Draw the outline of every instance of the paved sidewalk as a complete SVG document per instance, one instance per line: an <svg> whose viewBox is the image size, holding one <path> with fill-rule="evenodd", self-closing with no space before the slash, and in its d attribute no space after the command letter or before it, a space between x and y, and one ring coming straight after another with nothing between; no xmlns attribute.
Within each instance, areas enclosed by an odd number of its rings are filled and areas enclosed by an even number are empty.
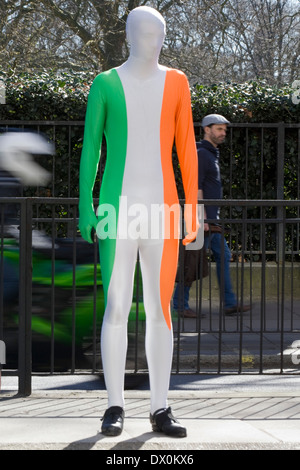
<svg viewBox="0 0 300 470"><path fill-rule="evenodd" d="M101 418L107 406L106 392L100 379L92 376L55 377L45 379L41 377L33 380L33 394L29 397L20 397L16 394L15 385L11 377L3 377L0 398L0 449L101 450L117 451L124 450L136 452L125 454L139 457L138 451L149 451L156 455L173 451L178 454L196 456L196 450L227 450L300 449L300 377L295 375L279 376L268 375L243 377L181 376L172 378L169 400L175 415L188 428L188 437L181 439L174 439L151 431L149 420L149 392L147 383L138 390L125 390L126 417L123 434L115 438L104 437L101 433ZM101 458L109 458L108 454L104 453ZM145 453L145 458L150 459L149 453Z"/></svg>
<svg viewBox="0 0 300 470"><path fill-rule="evenodd" d="M149 451L155 455L173 451L178 454L196 456L198 450L227 450L300 449L300 384L298 348L290 349L291 343L299 340L300 308L294 311L293 320L298 330L290 334L288 328L282 339L276 328L277 317L271 313L274 305L269 303L267 307L268 331L260 338L261 311L259 305L254 306L252 314L243 318L243 333L242 338L237 327L238 317L226 319L226 328L222 335L222 370L232 371L232 375L172 375L169 400L175 415L187 427L188 435L183 439L174 439L152 432L149 420L149 403L150 397L148 381L139 383L132 390L125 390L126 414L124 430L120 437L112 438L104 437L101 433L101 418L107 406L106 394L103 383L97 376L87 375L33 376L32 396L25 398L17 395L18 385L16 377L2 376L2 389L0 393L0 449L26 449L95 450L110 451L117 455L118 451L127 450L129 456L140 456L139 451ZM206 317L199 329L196 320L186 320L180 333L180 364L185 363L194 370L200 330L201 334L201 369L216 370L220 336L216 333L208 334L210 317ZM262 353L264 375L257 374L257 362ZM284 350L284 374L273 374L280 371L282 345ZM243 366L243 375L235 374L240 358ZM291 312L285 307L285 320L290 321L292 317ZM243 340L241 358L239 354L241 339ZM175 353L178 346L175 330ZM263 351L260 350L260 339L263 339ZM105 451L100 459L107 457ZM211 320L218 321L218 315Z"/></svg>

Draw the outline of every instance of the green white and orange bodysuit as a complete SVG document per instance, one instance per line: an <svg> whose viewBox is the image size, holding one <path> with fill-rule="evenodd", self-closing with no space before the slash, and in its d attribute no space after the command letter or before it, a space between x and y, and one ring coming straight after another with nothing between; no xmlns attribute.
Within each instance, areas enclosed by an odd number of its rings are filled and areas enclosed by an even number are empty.
<svg viewBox="0 0 300 470"><path fill-rule="evenodd" d="M101 335L101 350L106 387L108 392L109 406L124 406L123 388L127 345L127 321L131 306L136 259L139 252L143 284L143 292L146 315L146 350L149 372L151 395L151 412L166 407L173 350L173 336L170 309L170 304L177 268L179 238L175 228L165 233L167 208L179 204L172 162L172 151L175 138L185 193L185 203L193 205L191 222L195 228L198 184L197 156L191 108L190 93L187 78L181 71L160 67L159 72L151 78L142 81L128 76L121 67L104 72L95 78L89 94L84 136L84 142L80 167L80 227L89 226L88 218L92 210L92 192L100 156L100 148L104 134L107 142L107 159L100 192L100 208L113 206L116 217L116 234L99 238L100 261L106 306ZM151 207L160 205L163 214L160 235L152 238L149 229L151 222ZM142 206L146 209L139 214L139 236L132 236L127 230L130 220Z"/></svg>

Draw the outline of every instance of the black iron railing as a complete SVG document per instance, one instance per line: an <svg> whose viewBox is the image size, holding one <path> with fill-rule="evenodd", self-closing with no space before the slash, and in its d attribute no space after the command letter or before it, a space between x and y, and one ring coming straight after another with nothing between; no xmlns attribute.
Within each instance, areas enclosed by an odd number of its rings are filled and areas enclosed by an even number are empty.
<svg viewBox="0 0 300 470"><path fill-rule="evenodd" d="M97 243L89 245L82 240L78 231L77 207L78 198L25 198L0 198L1 242L0 275L0 339L6 343L7 362L2 374L17 374L19 378L19 393L31 394L32 373L102 373L100 350L100 332L104 309L104 303ZM288 370L298 373L297 356L288 353L290 346L300 338L300 313L299 200L228 200L224 201L206 201L206 204L218 204L224 210L231 210L232 217L221 219L222 234L227 240L232 252L230 267L233 285L240 305L251 305L248 313L231 316L225 315L222 272L219 286L217 279L215 262L208 245L208 276L193 283L190 292L190 307L198 313L197 319L190 319L182 316L183 307L172 313L174 333L173 373L283 373ZM144 347L145 317L143 306L141 273L137 262L136 279L128 325L129 343L127 373L142 373L148 371ZM179 262L179 276L182 287L184 283L181 247ZM8 206L14 208L8 220L6 215Z"/></svg>
<svg viewBox="0 0 300 470"><path fill-rule="evenodd" d="M232 123L229 127L226 141L221 147L221 171L223 179L224 193L228 199L300 199L300 124L280 123ZM55 144L56 150L55 155L40 160L41 164L52 174L52 179L46 188L25 191L24 196L36 195L40 196L65 197L78 197L78 178L79 164L83 140L84 121L8 121L0 121L0 132L13 128L34 130L47 136ZM96 180L96 195L98 192L105 163L105 146L99 169L99 176ZM201 140L203 133L200 124L194 123L196 139Z"/></svg>

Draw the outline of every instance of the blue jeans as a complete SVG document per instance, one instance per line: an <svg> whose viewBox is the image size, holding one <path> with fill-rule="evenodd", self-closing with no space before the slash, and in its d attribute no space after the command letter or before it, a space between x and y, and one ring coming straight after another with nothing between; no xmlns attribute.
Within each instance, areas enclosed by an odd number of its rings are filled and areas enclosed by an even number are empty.
<svg viewBox="0 0 300 470"><path fill-rule="evenodd" d="M230 266L231 252L224 237L219 233L213 233L209 236L205 237L204 245L206 249L210 248L213 253L215 259L217 271L217 276L220 289L222 284L223 290L224 292L224 301L225 309L233 307L237 305L237 301L235 293L233 291L230 275ZM173 297L173 309L178 310L179 306L180 290L182 288L178 282ZM189 309L189 295L190 287L184 286L183 309ZM222 267L224 269L223 274L223 278L222 280L221 271ZM222 240L224 245L223 254L222 253Z"/></svg>
<svg viewBox="0 0 300 470"><path fill-rule="evenodd" d="M189 295L190 287L188 286L183 286L183 306L182 303L182 299L181 294L182 296L182 290L181 292L182 286L178 282L174 292L173 301L173 308L176 310L180 310L184 309L185 310L189 309ZM179 302L181 302L181 305L179 305Z"/></svg>
<svg viewBox="0 0 300 470"><path fill-rule="evenodd" d="M237 301L235 293L233 291L230 274L230 267L231 253L226 241L222 234L218 233L213 233L205 239L204 245L206 249L210 248L213 253L215 259L217 271L217 276L220 289L221 287L221 283L223 283L222 287L224 292L224 304L226 309L233 307L237 305ZM222 279L221 272L222 268L224 269ZM224 248L221 247L223 242Z"/></svg>

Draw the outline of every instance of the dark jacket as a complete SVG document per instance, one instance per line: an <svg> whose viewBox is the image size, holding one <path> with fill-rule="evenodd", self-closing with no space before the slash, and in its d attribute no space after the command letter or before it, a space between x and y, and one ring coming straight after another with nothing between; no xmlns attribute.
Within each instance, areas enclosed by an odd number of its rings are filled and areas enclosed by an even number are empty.
<svg viewBox="0 0 300 470"><path fill-rule="evenodd" d="M222 199L222 186L219 163L219 150L206 140L197 143L198 159L198 189L203 190L203 199ZM206 206L206 211L207 219L213 220L214 219L219 219L219 207L215 206Z"/></svg>

